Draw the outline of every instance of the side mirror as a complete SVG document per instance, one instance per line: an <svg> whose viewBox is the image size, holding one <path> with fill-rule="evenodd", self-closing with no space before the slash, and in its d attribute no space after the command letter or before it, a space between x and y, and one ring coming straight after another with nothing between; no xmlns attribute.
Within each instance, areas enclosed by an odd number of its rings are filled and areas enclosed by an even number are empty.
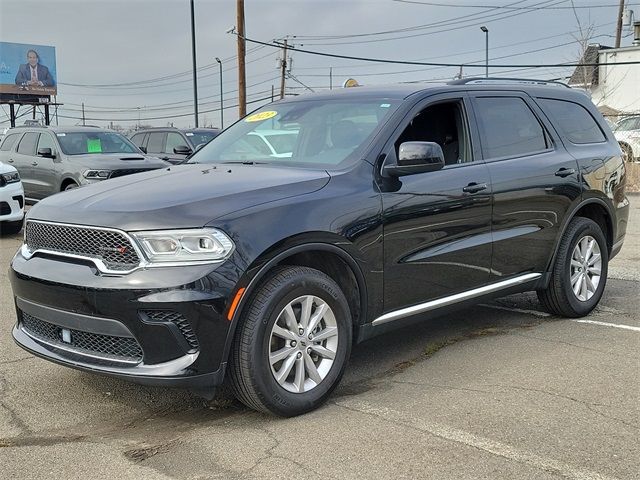
<svg viewBox="0 0 640 480"><path fill-rule="evenodd" d="M397 164L393 165L384 165L383 172L389 176L402 176L435 171L442 169L445 164L443 151L439 144L432 142L405 142L400 145Z"/></svg>
<svg viewBox="0 0 640 480"><path fill-rule="evenodd" d="M41 148L37 150L37 155L41 157L48 158L55 158L55 156L52 152L52 148Z"/></svg>
<svg viewBox="0 0 640 480"><path fill-rule="evenodd" d="M185 145L177 145L173 150L174 153L178 155L188 155L192 153L192 149Z"/></svg>
<svg viewBox="0 0 640 480"><path fill-rule="evenodd" d="M142 152L146 154L148 153L146 147L141 147L143 146L139 147L138 147Z"/></svg>

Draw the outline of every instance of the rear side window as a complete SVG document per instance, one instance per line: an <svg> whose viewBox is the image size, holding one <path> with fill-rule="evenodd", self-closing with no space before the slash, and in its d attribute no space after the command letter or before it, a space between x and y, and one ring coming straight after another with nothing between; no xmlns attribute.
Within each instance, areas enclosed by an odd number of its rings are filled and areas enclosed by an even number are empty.
<svg viewBox="0 0 640 480"><path fill-rule="evenodd" d="M155 132L149 134L149 138L147 146L147 153L163 153L164 140L166 134L161 132Z"/></svg>
<svg viewBox="0 0 640 480"><path fill-rule="evenodd" d="M15 134L10 134L6 136L0 148L1 151L8 151L12 149L20 135L19 133L13 133Z"/></svg>
<svg viewBox="0 0 640 480"><path fill-rule="evenodd" d="M131 141L139 148L143 146L144 138L146 134L144 133L139 133L141 134L137 134L132 137L131 136Z"/></svg>
<svg viewBox="0 0 640 480"><path fill-rule="evenodd" d="M570 142L576 144L584 144L606 142L606 137L591 114L582 106L576 103L562 100L548 99L538 99L559 129Z"/></svg>
<svg viewBox="0 0 640 480"><path fill-rule="evenodd" d="M483 151L486 159L523 156L540 152L548 148L547 136L542 125L524 100L518 97L480 97L476 99L476 104Z"/></svg>
<svg viewBox="0 0 640 480"><path fill-rule="evenodd" d="M35 150L36 144L40 133L26 133L20 142L18 149L18 153L28 155L35 155Z"/></svg>

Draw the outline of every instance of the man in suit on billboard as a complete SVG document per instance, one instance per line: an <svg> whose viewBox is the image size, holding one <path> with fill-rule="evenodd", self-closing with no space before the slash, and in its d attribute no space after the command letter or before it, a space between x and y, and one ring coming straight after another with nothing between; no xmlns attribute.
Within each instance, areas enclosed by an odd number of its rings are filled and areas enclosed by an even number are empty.
<svg viewBox="0 0 640 480"><path fill-rule="evenodd" d="M38 86L43 87L50 87L56 84L47 67L39 63L40 59L36 51L30 48L27 53L27 63L20 65L15 80L16 85Z"/></svg>

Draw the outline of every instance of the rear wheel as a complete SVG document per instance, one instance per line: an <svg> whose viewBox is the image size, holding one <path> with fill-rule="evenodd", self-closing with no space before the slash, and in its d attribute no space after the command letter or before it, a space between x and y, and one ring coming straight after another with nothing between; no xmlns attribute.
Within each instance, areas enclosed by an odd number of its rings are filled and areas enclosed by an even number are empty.
<svg viewBox="0 0 640 480"><path fill-rule="evenodd" d="M283 416L294 416L313 410L322 404L337 385L342 375L350 353L352 334L350 311L345 297L336 282L320 271L305 267L284 267L275 271L258 289L252 297L236 333L230 361L230 378L233 391L237 398L250 408Z"/></svg>
<svg viewBox="0 0 640 480"><path fill-rule="evenodd" d="M633 151L630 145L621 143L620 146L622 150L623 154L623 160L628 163L629 162L633 162L634 160Z"/></svg>
<svg viewBox="0 0 640 480"><path fill-rule="evenodd" d="M63 191L71 190L77 188L78 186L79 185L72 181L70 181L63 186Z"/></svg>
<svg viewBox="0 0 640 480"><path fill-rule="evenodd" d="M599 225L588 218L576 217L570 223L562 239L552 272L552 277L547 288L537 292L541 302L549 312L568 317L580 317L586 315L593 310L598 303L603 293L606 282L608 267L608 251L605 237Z"/></svg>

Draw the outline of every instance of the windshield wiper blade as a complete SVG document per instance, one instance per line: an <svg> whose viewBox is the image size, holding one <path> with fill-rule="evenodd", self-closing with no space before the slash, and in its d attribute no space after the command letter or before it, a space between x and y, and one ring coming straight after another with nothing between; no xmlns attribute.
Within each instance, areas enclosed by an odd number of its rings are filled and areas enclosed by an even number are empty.
<svg viewBox="0 0 640 480"><path fill-rule="evenodd" d="M221 162L224 164L233 164L252 165L263 164L267 164L267 162L247 161L229 161L227 162Z"/></svg>

